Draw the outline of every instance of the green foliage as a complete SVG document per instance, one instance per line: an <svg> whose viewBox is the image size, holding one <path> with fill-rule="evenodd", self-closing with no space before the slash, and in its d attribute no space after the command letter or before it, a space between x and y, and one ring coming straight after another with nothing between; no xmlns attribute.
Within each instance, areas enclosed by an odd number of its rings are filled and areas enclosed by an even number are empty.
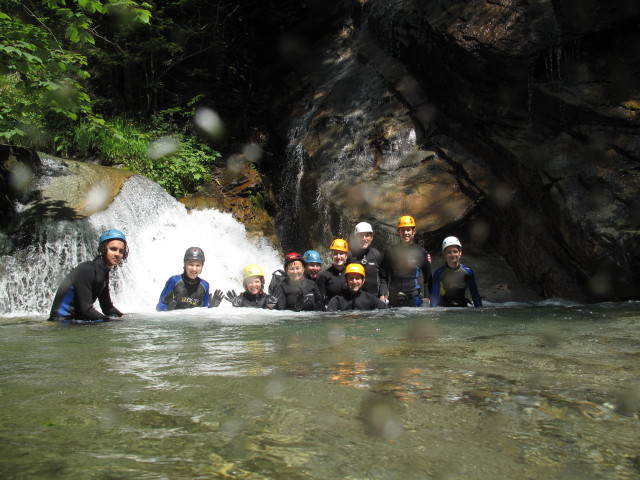
<svg viewBox="0 0 640 480"><path fill-rule="evenodd" d="M122 117L116 117L100 125L88 121L76 123L54 138L58 155L70 156L75 153L84 156L97 156L111 164L122 164L131 170L146 176L155 181L173 195L179 197L193 191L210 178L210 169L220 158L220 153L187 132L180 132L172 115L184 115L180 109L156 116L150 127L146 129L129 119Z"/></svg>
<svg viewBox="0 0 640 480"><path fill-rule="evenodd" d="M86 81L89 77L84 49L95 44L94 30L96 18L100 19L105 14L128 14L132 23L148 23L150 18L150 5L146 3L139 4L131 0L98 1L94 0L42 0L40 6L36 3L29 3L27 7L20 2L8 0L0 0L0 72L0 100L4 106L0 111L0 140L14 142L21 138L24 143L34 143L27 134L47 127L48 117L66 118L74 121L81 115L99 123L99 119L93 115L91 99L86 89Z"/></svg>

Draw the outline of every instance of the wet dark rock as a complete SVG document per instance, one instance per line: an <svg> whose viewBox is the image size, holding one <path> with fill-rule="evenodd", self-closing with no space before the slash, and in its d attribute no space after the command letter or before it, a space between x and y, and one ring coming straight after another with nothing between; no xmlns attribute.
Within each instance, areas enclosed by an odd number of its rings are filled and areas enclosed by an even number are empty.
<svg viewBox="0 0 640 480"><path fill-rule="evenodd" d="M640 125L640 3L631 0L612 3L604 0L527 2L523 0L473 1L371 0L353 3L343 29L319 41L295 70L296 82L288 84L288 102L278 104L279 131L299 158L284 168L304 164L301 205L297 211L285 210L296 217L302 233L293 242L326 245L334 236L346 236L357 221L366 220L373 224L381 247L394 240L395 219L404 214L415 215L422 241L432 252L445 235L456 234L505 258L519 279L533 288L539 295L590 301L640 299L640 145L637 132ZM295 188L289 183L279 185L280 190Z"/></svg>

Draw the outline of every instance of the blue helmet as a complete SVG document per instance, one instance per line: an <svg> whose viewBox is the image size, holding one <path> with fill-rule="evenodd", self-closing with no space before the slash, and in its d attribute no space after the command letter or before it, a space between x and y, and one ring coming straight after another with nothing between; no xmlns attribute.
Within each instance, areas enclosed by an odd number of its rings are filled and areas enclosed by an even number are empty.
<svg viewBox="0 0 640 480"><path fill-rule="evenodd" d="M126 238L124 234L120 231L115 229L109 229L101 234L99 238L99 245L106 241L116 240L120 240L126 243Z"/></svg>
<svg viewBox="0 0 640 480"><path fill-rule="evenodd" d="M320 255L317 251L313 250L307 250L303 255L303 257L306 263L322 263L322 260Z"/></svg>

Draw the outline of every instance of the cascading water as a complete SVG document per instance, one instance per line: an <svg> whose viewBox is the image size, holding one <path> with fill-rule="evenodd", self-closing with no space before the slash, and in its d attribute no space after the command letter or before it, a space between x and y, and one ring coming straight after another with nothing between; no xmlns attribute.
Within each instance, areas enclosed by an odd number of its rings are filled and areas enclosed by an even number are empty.
<svg viewBox="0 0 640 480"><path fill-rule="evenodd" d="M182 272L182 259L185 250L191 246L198 246L204 249L206 260L201 277L210 282L212 288L241 290L243 266L254 263L260 265L269 279L270 272L281 267L278 253L267 241L247 239L245 228L230 215L214 210L187 212L186 208L153 182L143 177L135 176L127 180L119 194L107 209L84 219L42 223L37 236L38 241L32 247L1 259L0 282L0 315L48 314L52 299L59 283L66 274L80 262L92 259L96 253L98 236L106 229L115 228L124 232L127 236L130 253L128 261L112 275L111 287L114 303L124 312L153 310L166 280L171 276Z"/></svg>

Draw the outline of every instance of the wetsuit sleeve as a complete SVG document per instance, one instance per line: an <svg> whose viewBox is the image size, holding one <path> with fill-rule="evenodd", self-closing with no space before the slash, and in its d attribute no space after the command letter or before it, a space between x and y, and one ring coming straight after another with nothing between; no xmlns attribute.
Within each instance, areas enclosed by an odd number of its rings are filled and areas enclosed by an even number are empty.
<svg viewBox="0 0 640 480"><path fill-rule="evenodd" d="M382 258L379 267L378 276L379 274L379 296L387 296L388 292L388 287L389 277L391 270L391 254L388 249L382 254Z"/></svg>
<svg viewBox="0 0 640 480"><path fill-rule="evenodd" d="M376 309L385 309L387 308L387 304L385 302L374 296L374 301L375 299L374 305Z"/></svg>
<svg viewBox="0 0 640 480"><path fill-rule="evenodd" d="M108 282L106 286L98 298L103 314L109 317L121 317L125 315L117 309L113 304L110 295L110 290Z"/></svg>
<svg viewBox="0 0 640 480"><path fill-rule="evenodd" d="M438 307L440 298L440 281L442 274L444 270L443 268L439 268L433 276L432 281L430 301L430 307Z"/></svg>
<svg viewBox="0 0 640 480"><path fill-rule="evenodd" d="M424 285L423 289L425 297L429 297L432 287L432 272L428 254L425 249L424 254L424 261L421 267L423 277Z"/></svg>
<svg viewBox="0 0 640 480"><path fill-rule="evenodd" d="M287 306L286 305L286 296L284 292L283 288L281 284L279 284L275 289L273 293L273 294L277 299L275 306L275 309L280 310L285 310Z"/></svg>
<svg viewBox="0 0 640 480"><path fill-rule="evenodd" d="M326 285L327 281L323 270L318 276L316 282L317 287L323 299L326 294Z"/></svg>
<svg viewBox="0 0 640 480"><path fill-rule="evenodd" d="M313 290L315 302L315 310L318 311L325 311L324 297L321 293L318 286L316 285L315 284Z"/></svg>
<svg viewBox="0 0 640 480"><path fill-rule="evenodd" d="M204 280L201 279L200 282L201 284L204 288L204 295L202 301L202 306L208 308L210 307L209 296L210 287L208 282Z"/></svg>
<svg viewBox="0 0 640 480"><path fill-rule="evenodd" d="M172 298L170 295L173 291L177 282L177 278L180 276L173 276L168 279L163 290L161 292L158 304L156 306L156 311L163 311L174 310L176 303L172 302Z"/></svg>
<svg viewBox="0 0 640 480"><path fill-rule="evenodd" d="M332 297L327 306L327 311L333 312L338 311L340 310L339 305L339 295L335 295L337 296Z"/></svg>
<svg viewBox="0 0 640 480"><path fill-rule="evenodd" d="M103 320L108 318L107 315L101 313L93 307L94 300L93 295L93 283L100 280L97 277L97 271L89 261L81 264L73 270L71 275L73 284L75 289L76 303L78 310L75 315L77 318L89 320ZM107 286L99 295L101 307L105 306L107 310L113 306L108 291L108 277L106 283ZM106 293L107 297L102 297Z"/></svg>
<svg viewBox="0 0 640 480"><path fill-rule="evenodd" d="M467 267L468 279L469 285L469 289L472 299L473 303L475 307L482 307L482 302L480 294L475 280L475 276L471 268Z"/></svg>

